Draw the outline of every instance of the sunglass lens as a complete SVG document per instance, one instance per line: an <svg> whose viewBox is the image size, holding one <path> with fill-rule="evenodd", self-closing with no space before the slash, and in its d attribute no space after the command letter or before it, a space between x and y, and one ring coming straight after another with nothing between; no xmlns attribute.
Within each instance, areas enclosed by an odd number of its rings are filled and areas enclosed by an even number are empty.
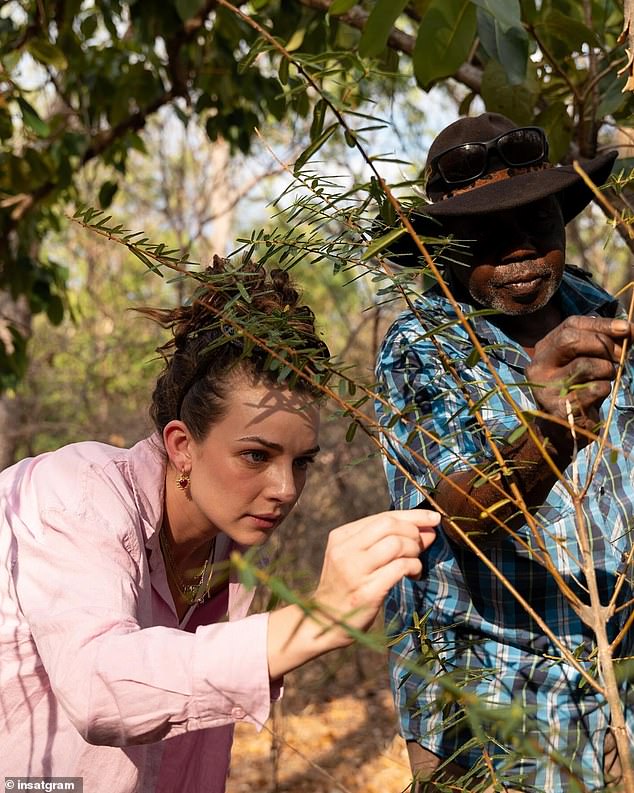
<svg viewBox="0 0 634 793"><path fill-rule="evenodd" d="M526 128L514 130L499 138L497 144L498 150L509 166L519 166L528 165L540 161L546 155L545 140L543 133L539 130Z"/></svg>
<svg viewBox="0 0 634 793"><path fill-rule="evenodd" d="M437 162L438 171L448 184L464 182L474 179L483 174L486 167L487 154L486 147L483 143L473 143L459 146L444 153Z"/></svg>

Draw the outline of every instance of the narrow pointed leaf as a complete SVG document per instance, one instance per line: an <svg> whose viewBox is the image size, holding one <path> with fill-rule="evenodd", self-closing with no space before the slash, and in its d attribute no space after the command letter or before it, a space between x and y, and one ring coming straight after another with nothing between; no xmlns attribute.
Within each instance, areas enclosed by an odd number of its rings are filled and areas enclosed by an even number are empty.
<svg viewBox="0 0 634 793"><path fill-rule="evenodd" d="M366 22L359 44L359 54L363 57L369 57L378 55L385 49L389 35L396 20L408 4L409 0L377 0Z"/></svg>
<svg viewBox="0 0 634 793"><path fill-rule="evenodd" d="M321 98L316 104L313 113L313 118L310 130L310 137L312 143L322 134L327 106L326 102Z"/></svg>
<svg viewBox="0 0 634 793"><path fill-rule="evenodd" d="M48 124L42 120L34 108L25 100L21 97L17 97L17 101L20 108L24 124L34 132L39 137L48 137L50 134L50 128Z"/></svg>
<svg viewBox="0 0 634 793"><path fill-rule="evenodd" d="M407 229L400 227L389 232L374 240L368 247L361 258L362 261L368 260L387 247L393 242L407 232Z"/></svg>
<svg viewBox="0 0 634 793"><path fill-rule="evenodd" d="M294 172L297 174L308 160L328 141L338 127L338 122L335 122L326 128L319 137L308 146L297 159L294 168Z"/></svg>
<svg viewBox="0 0 634 793"><path fill-rule="evenodd" d="M340 15L346 13L355 6L357 0L333 0L328 9L328 14L332 16Z"/></svg>

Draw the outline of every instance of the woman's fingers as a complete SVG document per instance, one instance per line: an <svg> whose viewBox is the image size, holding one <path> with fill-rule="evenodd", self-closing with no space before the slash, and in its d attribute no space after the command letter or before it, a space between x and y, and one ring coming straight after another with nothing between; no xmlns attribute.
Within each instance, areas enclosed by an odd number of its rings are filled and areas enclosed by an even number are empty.
<svg viewBox="0 0 634 793"><path fill-rule="evenodd" d="M389 534L379 540L366 550L368 573L386 565L396 559L403 558L418 558L424 548L420 536L416 538L394 534Z"/></svg>
<svg viewBox="0 0 634 793"><path fill-rule="evenodd" d="M342 542L349 541L356 544L359 549L368 549L384 537L390 535L420 537L425 548L433 541L434 533L432 529L440 523L440 516L436 511L421 509L412 510L396 510L369 516L353 522L337 529L333 532Z"/></svg>
<svg viewBox="0 0 634 793"><path fill-rule="evenodd" d="M349 597L357 606L362 605L364 593L372 593L372 602L376 603L377 592L387 593L381 582L387 577L390 581L389 586L404 575L418 576L421 571L420 555L435 539L435 527L440 521L440 514L427 510L383 512L332 531L329 538L319 590L334 604L339 605Z"/></svg>
<svg viewBox="0 0 634 793"><path fill-rule="evenodd" d="M368 595L370 599L377 598L382 601L392 587L404 577L413 578L419 578L423 569L422 564L419 558L408 558L402 557L393 560L375 571L368 585L369 590Z"/></svg>

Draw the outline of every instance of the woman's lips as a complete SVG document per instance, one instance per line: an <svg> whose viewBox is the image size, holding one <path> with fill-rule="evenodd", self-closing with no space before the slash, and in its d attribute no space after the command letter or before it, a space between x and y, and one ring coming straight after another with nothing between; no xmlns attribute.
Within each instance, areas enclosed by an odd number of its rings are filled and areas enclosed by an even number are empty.
<svg viewBox="0 0 634 793"><path fill-rule="evenodd" d="M273 515L269 516L249 515L250 518L258 528L267 530L272 528L278 524L281 520L281 516L278 515L274 516Z"/></svg>

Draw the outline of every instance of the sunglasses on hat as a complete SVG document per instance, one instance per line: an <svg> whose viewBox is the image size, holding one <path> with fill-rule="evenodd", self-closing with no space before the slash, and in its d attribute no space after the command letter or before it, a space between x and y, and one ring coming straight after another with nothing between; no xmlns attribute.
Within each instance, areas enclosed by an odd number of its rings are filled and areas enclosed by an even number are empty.
<svg viewBox="0 0 634 793"><path fill-rule="evenodd" d="M491 152L495 153L502 162L509 167L525 167L543 162L548 157L548 143L543 129L534 126L513 129L485 142L474 141L455 146L434 157L429 166L432 175L439 174L448 185L456 185L466 183L478 178L487 172Z"/></svg>

